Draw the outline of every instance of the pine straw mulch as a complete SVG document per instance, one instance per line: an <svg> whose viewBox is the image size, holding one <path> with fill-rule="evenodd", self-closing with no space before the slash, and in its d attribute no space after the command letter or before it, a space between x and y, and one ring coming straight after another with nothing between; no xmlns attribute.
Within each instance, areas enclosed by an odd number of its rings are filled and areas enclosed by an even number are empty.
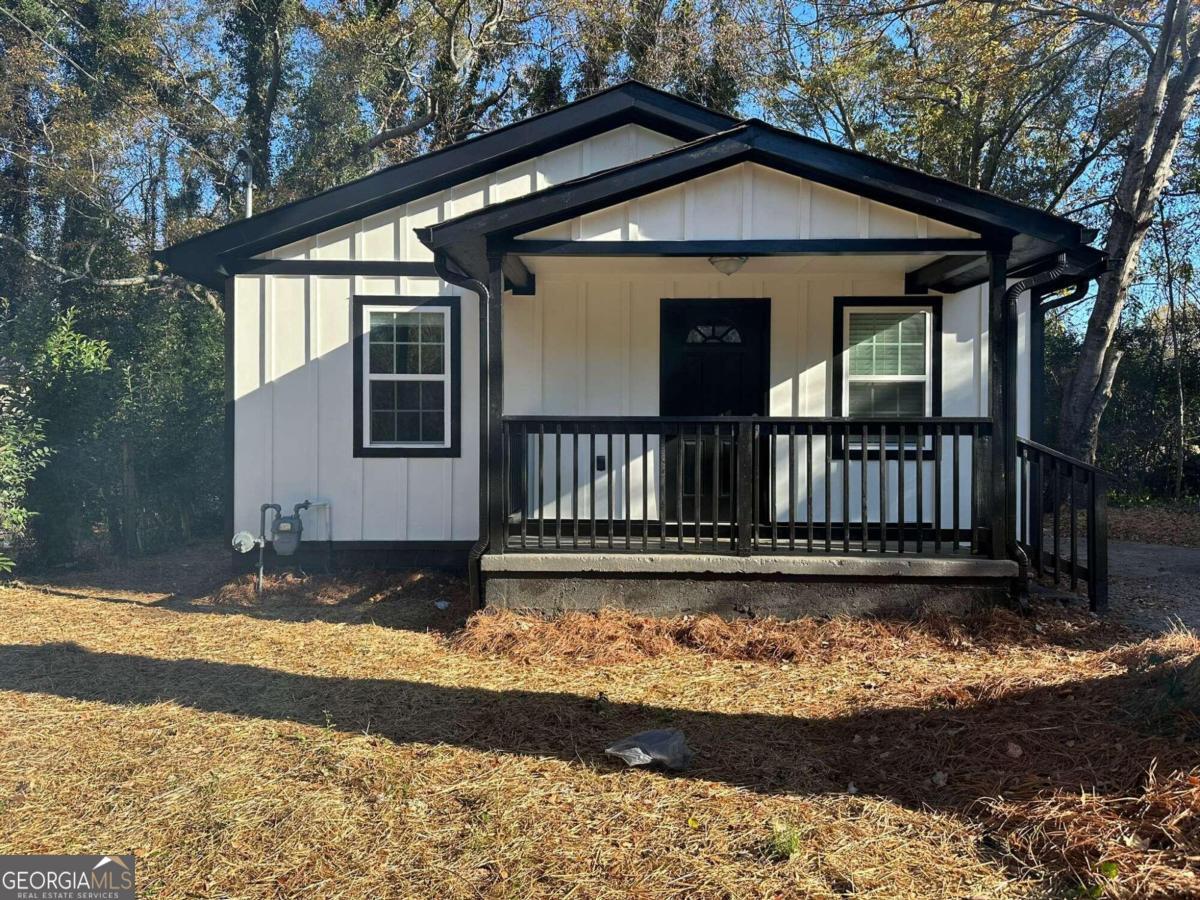
<svg viewBox="0 0 1200 900"><path fill-rule="evenodd" d="M47 583L0 589L0 852L136 852L140 885L147 896L754 896L1009 897L1064 892L1128 897L1200 895L1200 771L1195 751L1196 718L1177 698L1176 670L1200 652L1200 639L1181 631L1145 640L1087 616L1045 605L1030 620L999 612L967 620L738 622L708 619L652 620L616 612L548 620L508 613L480 613L462 630L447 634L439 601L452 584L392 577L279 579L260 601L243 578L199 596L170 591L168 580L143 595L81 576L67 589ZM683 776L625 769L601 751L620 736L658 725L683 728L698 756Z"/></svg>

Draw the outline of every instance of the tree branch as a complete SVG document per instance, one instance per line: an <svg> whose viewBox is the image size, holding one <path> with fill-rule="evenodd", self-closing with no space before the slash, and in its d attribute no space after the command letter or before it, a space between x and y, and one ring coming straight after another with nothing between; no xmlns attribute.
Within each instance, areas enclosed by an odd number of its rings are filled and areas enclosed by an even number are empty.
<svg viewBox="0 0 1200 900"><path fill-rule="evenodd" d="M103 288L144 287L151 289L170 287L180 288L193 298L212 308L219 315L224 315L220 305L209 292L198 294L193 285L178 276L168 273L155 273L117 278L106 278L93 275L87 267L83 272L74 272L41 255L17 238L5 232L0 232L0 240L16 248L26 257L60 276L55 282L60 285L81 283ZM96 247L92 247L88 253L88 261Z"/></svg>
<svg viewBox="0 0 1200 900"><path fill-rule="evenodd" d="M388 129L384 129L366 141L360 143L355 149L356 153L369 152L390 141L409 136L421 130L433 122L435 117L433 110L422 115L401 125Z"/></svg>

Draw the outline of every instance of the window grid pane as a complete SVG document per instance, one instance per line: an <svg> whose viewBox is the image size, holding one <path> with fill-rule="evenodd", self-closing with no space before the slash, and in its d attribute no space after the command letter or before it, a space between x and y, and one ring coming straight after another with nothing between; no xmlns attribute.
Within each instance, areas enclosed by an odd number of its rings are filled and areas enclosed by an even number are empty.
<svg viewBox="0 0 1200 900"><path fill-rule="evenodd" d="M848 415L856 417L897 417L922 416L925 412L925 382L892 382L856 381L849 384L848 403Z"/></svg>
<svg viewBox="0 0 1200 900"><path fill-rule="evenodd" d="M401 381L372 379L370 385L371 442L430 443L443 443L445 438L445 402L447 385L440 379L418 379Z"/></svg>
<svg viewBox="0 0 1200 900"><path fill-rule="evenodd" d="M368 391L369 443L445 444L447 426L446 401L449 388L446 368L447 314L441 311L408 311L372 310L369 314L367 387Z"/></svg>
<svg viewBox="0 0 1200 900"><path fill-rule="evenodd" d="M849 346L849 375L862 377L895 376L921 376L926 374L926 314L922 312L895 313L853 312L849 314L848 342Z"/></svg>
<svg viewBox="0 0 1200 900"><path fill-rule="evenodd" d="M371 311L370 316L369 339L369 374L445 374L445 315L439 312L403 312Z"/></svg>

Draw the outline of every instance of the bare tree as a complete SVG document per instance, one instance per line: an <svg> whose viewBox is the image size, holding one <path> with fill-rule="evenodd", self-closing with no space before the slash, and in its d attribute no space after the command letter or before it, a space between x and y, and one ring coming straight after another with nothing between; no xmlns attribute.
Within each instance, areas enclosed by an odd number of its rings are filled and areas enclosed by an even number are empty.
<svg viewBox="0 0 1200 900"><path fill-rule="evenodd" d="M1154 216L1156 206L1172 173L1176 149L1192 111L1200 81L1200 23L1192 0L1167 0L1150 17L1136 20L1113 13L1108 5L1101 7L1062 2L1034 9L1056 15L1077 16L1107 25L1134 42L1146 56L1146 75L1138 93L1134 118L1111 205L1111 217L1103 244L1112 261L1109 272L1101 277L1077 367L1065 387L1061 408L1059 442L1063 448L1087 459L1094 458L1100 420L1110 396L1121 354L1113 342L1138 265L1141 247Z"/></svg>

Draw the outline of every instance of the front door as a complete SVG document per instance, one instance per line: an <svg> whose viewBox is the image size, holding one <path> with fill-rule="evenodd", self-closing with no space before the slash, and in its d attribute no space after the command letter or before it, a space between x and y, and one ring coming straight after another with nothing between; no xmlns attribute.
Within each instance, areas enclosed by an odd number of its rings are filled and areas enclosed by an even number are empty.
<svg viewBox="0 0 1200 900"><path fill-rule="evenodd" d="M660 348L660 415L693 417L765 415L768 392L770 299L698 300L663 299L661 307ZM682 433L666 438L666 520L674 521L682 508L682 524L694 525L698 518L711 526L713 494L715 490L720 523L731 523L734 506L733 480L730 476L734 437L731 429L724 429L724 436L713 436L711 427L699 430L685 428Z"/></svg>

